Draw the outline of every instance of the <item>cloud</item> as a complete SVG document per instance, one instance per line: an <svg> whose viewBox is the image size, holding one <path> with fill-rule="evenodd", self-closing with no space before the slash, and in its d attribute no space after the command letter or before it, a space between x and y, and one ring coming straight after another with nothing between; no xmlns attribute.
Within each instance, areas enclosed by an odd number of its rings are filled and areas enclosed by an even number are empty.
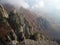
<svg viewBox="0 0 60 45"><path fill-rule="evenodd" d="M25 0L25 2L27 2L30 6L31 8L33 4L34 5L36 5L34 4L40 1L38 0Z"/></svg>
<svg viewBox="0 0 60 45"><path fill-rule="evenodd" d="M32 9L35 8L44 8L44 2L45 1L42 0L38 1L34 6L33 4Z"/></svg>
<svg viewBox="0 0 60 45"><path fill-rule="evenodd" d="M35 3L34 4L33 6L32 4L32 8L41 8L52 9L50 10L55 9L60 9L60 0L39 0ZM36 1L37 0L35 0L35 1Z"/></svg>
<svg viewBox="0 0 60 45"><path fill-rule="evenodd" d="M25 8L29 8L29 5L23 0L1 0L0 2L5 3L9 3L15 6L16 6L20 7L21 6Z"/></svg>
<svg viewBox="0 0 60 45"><path fill-rule="evenodd" d="M20 6L19 7L21 6L25 8L32 8L32 9L36 8L40 9L38 8L42 9L40 8L52 9L50 10L55 9L60 9L60 0L0 0L0 4L1 2L6 3L10 3L16 6Z"/></svg>
<svg viewBox="0 0 60 45"><path fill-rule="evenodd" d="M44 0L45 4L46 7L50 9L60 9L60 0Z"/></svg>

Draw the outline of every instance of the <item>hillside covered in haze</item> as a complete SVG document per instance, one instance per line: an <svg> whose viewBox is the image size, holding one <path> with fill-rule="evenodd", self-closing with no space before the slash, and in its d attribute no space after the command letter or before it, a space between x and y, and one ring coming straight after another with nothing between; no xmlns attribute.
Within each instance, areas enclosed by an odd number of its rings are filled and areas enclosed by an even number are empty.
<svg viewBox="0 0 60 45"><path fill-rule="evenodd" d="M51 40L48 36L49 35L46 35L45 31L42 30L47 29L46 28L46 25L42 25L44 26L45 26L44 29L41 27L43 26L39 24L39 23L36 16L35 17L36 14L29 10L22 7L18 9L18 8L15 7L10 5L10 6L7 4L3 5L5 4L1 4L0 7L0 45L60 45L56 42ZM41 17L41 19L42 19L42 18ZM40 21L40 23L41 23L41 22Z"/></svg>

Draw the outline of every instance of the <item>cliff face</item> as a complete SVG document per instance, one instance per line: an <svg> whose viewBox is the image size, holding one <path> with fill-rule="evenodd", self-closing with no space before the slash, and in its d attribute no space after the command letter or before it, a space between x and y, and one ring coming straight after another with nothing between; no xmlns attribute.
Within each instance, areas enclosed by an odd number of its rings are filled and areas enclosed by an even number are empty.
<svg viewBox="0 0 60 45"><path fill-rule="evenodd" d="M39 22L40 27L45 33L46 31L46 34L48 37L53 38L54 32L57 32L55 31L54 30L54 29L50 23L47 19L41 16L42 17L38 17L37 19ZM53 40L54 39L52 39L52 40Z"/></svg>
<svg viewBox="0 0 60 45"><path fill-rule="evenodd" d="M0 7L0 45L57 45L59 44L55 42L50 40L43 35L44 34L40 33L38 28L38 26L39 28L38 23L35 16L34 15L24 11L23 9L24 13L18 13L15 9L13 10L8 14L7 12L1 4Z"/></svg>

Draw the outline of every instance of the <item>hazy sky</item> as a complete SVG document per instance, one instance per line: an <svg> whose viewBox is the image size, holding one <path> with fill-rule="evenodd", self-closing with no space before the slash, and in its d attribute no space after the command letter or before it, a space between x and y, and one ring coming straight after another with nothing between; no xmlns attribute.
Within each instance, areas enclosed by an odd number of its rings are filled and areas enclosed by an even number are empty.
<svg viewBox="0 0 60 45"><path fill-rule="evenodd" d="M51 9L52 8L56 9L60 9L60 0L1 0L0 3L1 1L11 3L17 5L22 6L26 8L44 8L45 7Z"/></svg>

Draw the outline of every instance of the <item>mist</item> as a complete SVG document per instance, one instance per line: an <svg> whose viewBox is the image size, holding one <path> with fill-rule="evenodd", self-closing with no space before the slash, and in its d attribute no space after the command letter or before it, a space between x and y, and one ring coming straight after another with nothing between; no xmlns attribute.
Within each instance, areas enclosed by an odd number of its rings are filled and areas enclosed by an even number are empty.
<svg viewBox="0 0 60 45"><path fill-rule="evenodd" d="M45 16L51 22L51 24L54 24L55 23L56 26L56 33L55 33L55 37L57 38L57 37L60 38L59 34L60 34L60 0L34 0L32 1L32 0L0 0L0 2L1 4L5 4L5 3L12 4L13 6L21 8L20 7L23 7L29 9L37 13L38 18L41 15L44 17ZM51 20L52 17L52 20ZM42 14L41 13L42 13Z"/></svg>
<svg viewBox="0 0 60 45"><path fill-rule="evenodd" d="M28 4L23 1L25 0L0 0L0 3L5 4L3 3L7 3L12 5L16 7L21 7L28 8L30 6Z"/></svg>

